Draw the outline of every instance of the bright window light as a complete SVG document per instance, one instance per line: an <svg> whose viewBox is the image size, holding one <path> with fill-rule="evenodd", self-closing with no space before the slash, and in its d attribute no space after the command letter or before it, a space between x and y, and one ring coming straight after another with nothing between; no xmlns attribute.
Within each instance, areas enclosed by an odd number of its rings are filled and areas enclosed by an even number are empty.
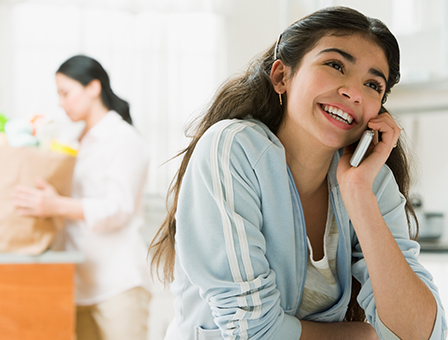
<svg viewBox="0 0 448 340"><path fill-rule="evenodd" d="M421 16L421 0L392 0L392 30L395 34L399 35L412 34L418 32L421 28L422 23Z"/></svg>
<svg viewBox="0 0 448 340"><path fill-rule="evenodd" d="M59 107L54 78L55 71L63 61L76 54L86 54L98 60L109 74L114 92L131 103L131 112L135 125L147 140L151 161L148 180L149 193L165 195L169 183L178 167L176 161L162 165L185 147L187 140L183 137L185 125L210 97L226 74L224 19L220 13L212 11L208 5L201 9L196 0L191 0L192 6L189 11L188 1L170 1L170 6L159 10L142 7L137 10L130 10L128 3L138 5L139 1L114 1L112 6L110 1L18 1L11 9L12 40L10 81L12 94L9 116L18 117L27 117L37 113L53 115L65 115ZM181 10L176 6L177 2L181 4ZM200 3L216 2L204 0Z"/></svg>

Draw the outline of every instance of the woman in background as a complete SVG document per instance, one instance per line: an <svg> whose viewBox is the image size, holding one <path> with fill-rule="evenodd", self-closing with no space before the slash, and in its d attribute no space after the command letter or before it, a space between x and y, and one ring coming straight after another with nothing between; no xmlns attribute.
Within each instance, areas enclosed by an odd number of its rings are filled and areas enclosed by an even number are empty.
<svg viewBox="0 0 448 340"><path fill-rule="evenodd" d="M337 7L318 11L288 27L267 52L253 62L247 72L224 83L197 126L172 187L173 202L166 219L151 245L154 270L163 265L166 282L172 282L171 289L176 296L175 317L168 330L166 340L223 339L408 339L441 339L446 337L446 322L437 289L430 274L418 262L419 244L410 239L408 225L413 208L406 202L409 186L408 166L399 137L400 129L388 113L380 111L392 86L399 81L399 49L396 39L382 22L367 17L352 9ZM376 137L367 156L357 168L350 165L353 147L367 128L374 130Z"/></svg>
<svg viewBox="0 0 448 340"><path fill-rule="evenodd" d="M113 94L107 73L97 61L87 56L77 55L65 61L56 72L56 82L61 106L73 122L84 121L85 127L79 139L80 146L75 167L71 197L59 196L52 186L42 180L38 181L38 188L18 187L15 193L15 202L21 215L47 217L58 216L66 219L66 224L62 233L64 249L80 251L85 257L85 261L76 267L76 301L77 305L76 328L78 340L121 340L125 339L147 340L148 309L150 297L145 262L145 249L140 232L143 222L143 191L147 173L148 159L145 142L132 125L128 103Z"/></svg>

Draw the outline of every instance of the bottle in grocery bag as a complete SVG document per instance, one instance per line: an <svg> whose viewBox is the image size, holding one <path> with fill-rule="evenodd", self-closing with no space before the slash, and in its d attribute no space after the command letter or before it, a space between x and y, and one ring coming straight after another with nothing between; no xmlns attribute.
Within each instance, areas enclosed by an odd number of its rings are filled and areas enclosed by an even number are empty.
<svg viewBox="0 0 448 340"><path fill-rule="evenodd" d="M0 113L0 146L5 145L7 145L7 140L6 135L4 131L4 126L8 120L6 116L4 114Z"/></svg>
<svg viewBox="0 0 448 340"><path fill-rule="evenodd" d="M31 122L27 120L23 119L11 119L5 123L4 128L7 140L9 146L16 147L33 147L38 146L38 142L37 138L33 134L33 127Z"/></svg>
<svg viewBox="0 0 448 340"><path fill-rule="evenodd" d="M4 126L8 120L8 119L4 114L0 112L0 132L4 132Z"/></svg>
<svg viewBox="0 0 448 340"><path fill-rule="evenodd" d="M65 144L62 143L56 140L54 140L51 142L50 149L51 151L60 153L74 157L76 157L78 152L78 151L69 145Z"/></svg>

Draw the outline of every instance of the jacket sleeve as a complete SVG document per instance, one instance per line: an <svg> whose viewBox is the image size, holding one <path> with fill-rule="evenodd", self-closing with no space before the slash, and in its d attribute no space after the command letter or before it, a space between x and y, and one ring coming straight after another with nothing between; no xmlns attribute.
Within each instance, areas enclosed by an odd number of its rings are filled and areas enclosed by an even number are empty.
<svg viewBox="0 0 448 340"><path fill-rule="evenodd" d="M447 334L447 327L444 310L439 295L438 290L433 281L432 275L418 262L418 258L420 247L416 241L410 240L407 221L405 213L405 199L399 191L392 172L387 166L384 166L374 183L373 188L377 198L380 210L386 223L393 235L406 260L411 268L428 287L434 296L437 303L437 313L436 320L430 340L436 340L445 339ZM361 307L365 310L368 320L375 328L381 339L392 340L399 339L381 321L378 316L371 283L364 258L358 241L355 234L353 256L355 261L352 267L352 272L355 278L361 283L362 287L357 299Z"/></svg>
<svg viewBox="0 0 448 340"><path fill-rule="evenodd" d="M251 151L252 146L237 141L235 136L244 128L244 124L234 124L204 135L196 147L183 180L176 217L176 250L181 265L193 285L199 287L201 298L208 302L215 323L219 328L224 339L300 339L301 325L298 319L285 313L280 304L280 293L276 286L276 275L270 267L266 254L266 245L262 229L263 219L261 208L260 190L253 166L266 150L261 150L259 154Z"/></svg>

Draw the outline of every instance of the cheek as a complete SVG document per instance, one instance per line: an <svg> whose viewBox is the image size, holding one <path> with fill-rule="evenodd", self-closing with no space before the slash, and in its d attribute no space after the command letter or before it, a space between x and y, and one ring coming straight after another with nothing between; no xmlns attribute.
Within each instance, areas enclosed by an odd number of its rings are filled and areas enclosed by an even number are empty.
<svg viewBox="0 0 448 340"><path fill-rule="evenodd" d="M373 118L377 117L381 108L381 103L376 100L374 102L367 106L368 108L367 112L366 110L366 115L367 121L368 121Z"/></svg>
<svg viewBox="0 0 448 340"><path fill-rule="evenodd" d="M295 103L301 105L306 105L306 101L311 99L315 96L312 95L321 90L319 89L323 86L317 82L314 82L312 78L307 77L304 74L303 76L295 78L288 90L288 100Z"/></svg>
<svg viewBox="0 0 448 340"><path fill-rule="evenodd" d="M67 109L72 111L77 112L83 111L86 105L85 104L86 101L84 97L79 93L74 93L74 94L68 97L66 101L65 105Z"/></svg>

